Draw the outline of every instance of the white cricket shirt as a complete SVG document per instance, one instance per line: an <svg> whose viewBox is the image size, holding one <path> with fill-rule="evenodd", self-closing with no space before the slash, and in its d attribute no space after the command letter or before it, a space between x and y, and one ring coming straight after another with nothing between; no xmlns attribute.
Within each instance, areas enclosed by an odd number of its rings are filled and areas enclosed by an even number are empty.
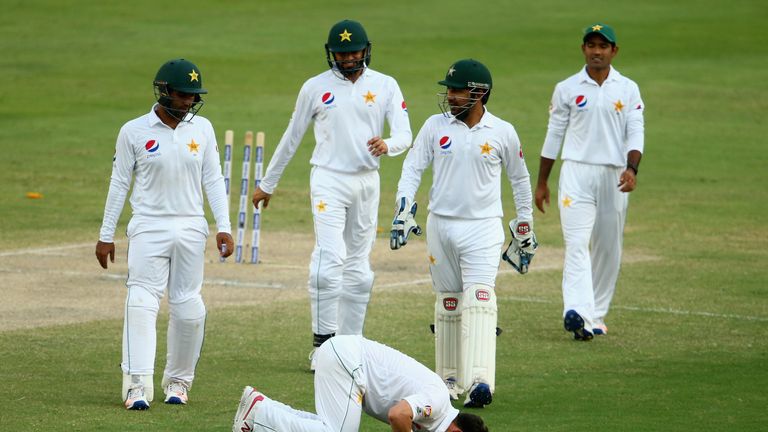
<svg viewBox="0 0 768 432"><path fill-rule="evenodd" d="M470 129L463 121L440 114L432 116L425 122L404 162L402 175L398 185L397 198L404 196L412 200L420 184L422 172L433 163L433 182L429 196L429 211L441 216L471 219L503 217L501 197L501 174L503 166L513 190L518 219L532 221L532 196L529 173L524 158L519 138L513 126L485 110L480 122Z"/></svg>
<svg viewBox="0 0 768 432"><path fill-rule="evenodd" d="M592 164L622 167L626 165L627 153L632 150L643 151L644 143L644 121L643 116L644 106L637 84L624 76L612 67L605 82L600 86L588 75L585 66L581 71L556 85L551 102L547 135L540 156L550 159L556 159L562 145L562 159Z"/></svg>
<svg viewBox="0 0 768 432"><path fill-rule="evenodd" d="M156 217L183 216L204 216L203 195L204 190L216 221L218 232L230 233L229 211L214 130L210 122L204 117L196 116L189 122L180 122L175 130L163 123L154 111L156 103L149 113L126 123L121 129L118 135L109 190L99 239L103 242L113 242L115 229L133 178L134 182L130 200L133 215Z"/></svg>
<svg viewBox="0 0 768 432"><path fill-rule="evenodd" d="M367 143L373 136L382 136L385 118L390 126L391 136L385 140L389 156L395 156L405 151L410 145L412 137L406 104L398 84L393 78L367 68L355 83L338 77L328 70L306 81L300 90L291 120L274 153L260 185L261 189L267 193L273 193L285 168L295 153L310 123L314 120L314 132L316 143L310 164L343 173L356 173L378 169L380 160L369 153Z"/></svg>
<svg viewBox="0 0 768 432"><path fill-rule="evenodd" d="M402 400L406 400L412 407L414 430L434 432L444 432L460 412L451 405L449 394L445 384L439 376L414 359L392 348L374 341L361 338L363 368L366 378L366 388L363 400L363 410L373 417L387 423L389 409Z"/></svg>

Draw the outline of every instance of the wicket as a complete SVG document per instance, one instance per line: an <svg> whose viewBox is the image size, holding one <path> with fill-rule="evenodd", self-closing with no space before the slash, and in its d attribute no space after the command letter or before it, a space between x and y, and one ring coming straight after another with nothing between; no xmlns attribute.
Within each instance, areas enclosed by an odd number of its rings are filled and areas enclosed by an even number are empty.
<svg viewBox="0 0 768 432"><path fill-rule="evenodd" d="M259 186L262 179L265 134L261 132L256 133L256 145L254 149L254 135L252 131L246 131L244 142L240 188L237 230L235 245L235 263L246 263L246 252L249 246L244 244L247 232L248 210L251 206L249 190L252 151L255 151L254 156L255 167L254 178L254 189ZM234 133L231 129L225 132L224 171L224 177L228 200L230 199L232 154L234 145ZM251 241L250 248L251 252L250 263L259 264L259 249L261 222L261 212L258 208L253 210L251 229ZM221 258L221 262L226 261Z"/></svg>

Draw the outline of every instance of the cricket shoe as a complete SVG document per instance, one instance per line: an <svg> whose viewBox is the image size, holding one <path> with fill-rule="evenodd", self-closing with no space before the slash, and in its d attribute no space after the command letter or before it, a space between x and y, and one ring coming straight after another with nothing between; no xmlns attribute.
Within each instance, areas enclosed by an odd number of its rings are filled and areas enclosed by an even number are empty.
<svg viewBox="0 0 768 432"><path fill-rule="evenodd" d="M172 404L183 405L187 404L188 398L188 385L180 381L171 381L167 386L165 390L166 397L164 402L167 404Z"/></svg>
<svg viewBox="0 0 768 432"><path fill-rule="evenodd" d="M446 386L449 392L450 400L454 401L459 399L459 388L456 382L456 378L450 377L444 380Z"/></svg>
<svg viewBox="0 0 768 432"><path fill-rule="evenodd" d="M467 394L467 396L464 402L464 407L471 408L481 408L492 403L492 394L489 385L482 381L475 381L470 388Z"/></svg>
<svg viewBox="0 0 768 432"><path fill-rule="evenodd" d="M149 403L145 395L143 385L140 385L129 388L127 394L125 404L126 409L131 410L146 410L150 408Z"/></svg>
<svg viewBox="0 0 768 432"><path fill-rule="evenodd" d="M264 395L248 385L244 389L235 418L233 423L232 432L250 432L254 430L254 426L256 414L259 407L258 403L264 401Z"/></svg>
<svg viewBox="0 0 768 432"><path fill-rule="evenodd" d="M593 333L595 336L600 335L607 335L608 331L608 329L606 325L602 323L598 323L600 324L596 324L593 328Z"/></svg>
<svg viewBox="0 0 768 432"><path fill-rule="evenodd" d="M565 315L564 320L564 326L565 330L574 333L574 340L585 341L589 341L593 339L593 333L585 328L585 324L583 318L574 310L568 310Z"/></svg>

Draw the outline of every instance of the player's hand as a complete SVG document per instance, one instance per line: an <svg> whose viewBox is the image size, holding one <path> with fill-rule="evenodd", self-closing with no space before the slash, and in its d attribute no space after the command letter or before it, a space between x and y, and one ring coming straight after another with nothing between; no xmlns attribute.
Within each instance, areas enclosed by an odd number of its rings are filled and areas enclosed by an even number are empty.
<svg viewBox="0 0 768 432"><path fill-rule="evenodd" d="M263 191L260 187L256 187L252 198L252 202L255 208L259 208L259 202L263 202L263 208L267 208L272 194L267 193Z"/></svg>
<svg viewBox="0 0 768 432"><path fill-rule="evenodd" d="M115 247L113 242L107 243L106 242L98 241L96 245L95 252L98 261L102 268L107 269L108 265L107 258L114 264Z"/></svg>
<svg viewBox="0 0 768 432"><path fill-rule="evenodd" d="M535 235L533 231L533 221L519 221L515 219L509 222L509 227L512 237L509 245L502 255L503 260L507 262L521 274L528 273L528 268L533 258L538 247L538 243Z"/></svg>
<svg viewBox="0 0 768 432"><path fill-rule="evenodd" d="M542 213L546 213L544 206L544 202L548 207L550 204L550 191L546 183L539 183L536 188L535 195L535 200L536 206Z"/></svg>
<svg viewBox="0 0 768 432"><path fill-rule="evenodd" d="M618 186L621 192L632 192L636 187L636 176L634 170L630 169L625 169L622 173L620 177Z"/></svg>
<svg viewBox="0 0 768 432"><path fill-rule="evenodd" d="M388 147L385 141L380 137L376 136L371 139L367 142L368 150L373 156L378 157L388 153Z"/></svg>
<svg viewBox="0 0 768 432"><path fill-rule="evenodd" d="M422 230L415 221L415 217L417 209L417 203L412 203L405 197L401 197L397 200L395 214L391 228L390 247L394 251L407 244L408 238L411 232L418 236L422 235Z"/></svg>
<svg viewBox="0 0 768 432"><path fill-rule="evenodd" d="M221 258L225 258L230 256L234 250L234 242L231 234L223 232L219 232L216 236L217 249L219 252Z"/></svg>

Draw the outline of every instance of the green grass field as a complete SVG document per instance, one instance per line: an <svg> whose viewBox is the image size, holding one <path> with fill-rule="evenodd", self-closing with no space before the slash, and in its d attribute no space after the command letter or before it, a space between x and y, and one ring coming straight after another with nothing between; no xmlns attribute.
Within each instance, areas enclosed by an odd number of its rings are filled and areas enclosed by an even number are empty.
<svg viewBox="0 0 768 432"><path fill-rule="evenodd" d="M199 64L209 93L201 114L212 121L222 142L224 129L236 129L239 145L246 129L265 131L269 157L289 119L298 90L305 79L326 69L323 47L329 26L344 17L362 21L373 43L373 68L396 77L407 99L414 135L437 106L438 81L454 60L473 56L488 65L495 78L489 110L514 124L525 147L529 169L535 180L551 92L556 82L576 72L581 65L580 29L595 20L613 24L621 50L613 65L640 85L646 107L646 150L628 216L625 250L655 259L624 264L609 322L612 334L588 344L573 343L561 329L560 270L533 270L523 279L500 275L500 324L506 331L499 340L496 400L482 413L493 431L567 431L768 430L768 271L768 196L765 143L768 102L768 33L764 29L768 5L754 0L611 2L398 1L372 4L362 2L192 1L176 6L143 0L126 3L89 1L13 0L3 5L0 26L0 251L96 242L106 196L116 135L123 123L148 111L153 101L151 82L158 67L169 58L185 57ZM190 405L181 409L157 403L147 413L125 412L118 399L121 319L0 332L0 431L62 430L91 431L229 430L241 386L254 383L271 396L302 409L313 409L311 375L305 370L309 335L308 302L275 301L267 306L214 308L209 315L206 343ZM430 289L414 288L413 293L376 291L366 325L366 334L432 365L432 339L425 329L432 313ZM314 138L308 133L264 215L265 231L312 233L308 196L308 162ZM380 226L387 228L402 157L383 161ZM546 215L536 214L536 232L542 248L563 246L555 205ZM8 289L6 275L13 271L0 254L0 293ZM367 419L361 431L384 431L387 426ZM165 331L159 331L158 371L162 370ZM504 186L506 215L514 215L509 185ZM424 178L418 199L426 205L429 178ZM26 199L26 192L41 192L43 199ZM123 231L129 215L128 204L118 232ZM557 172L549 180L555 194ZM239 175L238 149L233 172Z"/></svg>

